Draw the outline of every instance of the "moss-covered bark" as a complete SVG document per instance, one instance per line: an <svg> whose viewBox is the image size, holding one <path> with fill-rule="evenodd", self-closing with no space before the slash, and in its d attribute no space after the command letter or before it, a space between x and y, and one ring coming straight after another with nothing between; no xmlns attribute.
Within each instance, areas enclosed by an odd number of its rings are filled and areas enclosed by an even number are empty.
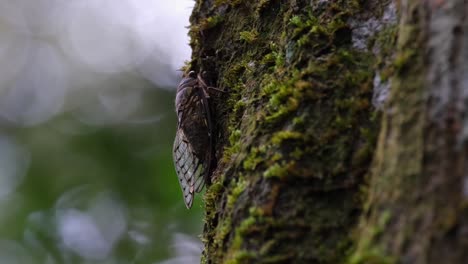
<svg viewBox="0 0 468 264"><path fill-rule="evenodd" d="M205 196L206 220L203 238L205 244L204 263L344 263L353 249L352 235L361 214L367 191L365 178L369 169L378 130L379 116L372 104L373 88L388 83L389 77L397 68L387 60L392 57L395 37L395 5L389 1L340 0L336 1L267 0L257 1L233 0L197 0L191 20L191 32L193 59L187 67L191 70L206 71L208 83L223 89L225 93L212 96L218 132L216 146L217 166Z"/></svg>
<svg viewBox="0 0 468 264"><path fill-rule="evenodd" d="M384 117L374 164L367 211L368 218L363 219L358 247L352 258L352 263L468 263L468 192L466 142L467 109L468 37L466 33L468 28L466 18L468 10L466 1L455 0L451 1L401 1L401 16L397 55L395 61L396 71L392 78L392 94Z"/></svg>

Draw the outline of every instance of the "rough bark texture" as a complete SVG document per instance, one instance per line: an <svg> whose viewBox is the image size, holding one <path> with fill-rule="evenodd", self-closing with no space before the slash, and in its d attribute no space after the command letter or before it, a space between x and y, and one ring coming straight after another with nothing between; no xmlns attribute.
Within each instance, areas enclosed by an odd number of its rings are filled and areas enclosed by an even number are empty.
<svg viewBox="0 0 468 264"><path fill-rule="evenodd" d="M203 262L212 263L466 263L467 229L466 198L463 194L465 140L468 123L464 114L467 80L468 43L464 35L466 7L464 1L404 1L400 2L345 0L330 1L272 0L249 1L241 0L197 0L191 20L193 59L186 68L206 73L206 82L226 91L212 95L217 130L216 147L217 166L205 197L206 209ZM373 154L380 122L378 109L383 109L384 115L377 151ZM390 86L392 95L389 104L383 105Z"/></svg>
<svg viewBox="0 0 468 264"><path fill-rule="evenodd" d="M362 222L362 231L354 258L368 264L371 259L376 263L468 263L468 212L467 208L468 188L468 179L466 175L466 147L468 83L468 22L465 18L468 11L467 1L454 0L450 1L402 1L398 48L395 64L397 69L392 79L392 94L383 119L383 124L376 153L368 203L368 218Z"/></svg>

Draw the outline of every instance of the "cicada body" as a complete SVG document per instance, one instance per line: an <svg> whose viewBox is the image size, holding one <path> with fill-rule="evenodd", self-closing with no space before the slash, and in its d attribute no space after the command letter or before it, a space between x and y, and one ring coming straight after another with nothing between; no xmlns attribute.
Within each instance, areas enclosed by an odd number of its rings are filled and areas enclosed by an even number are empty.
<svg viewBox="0 0 468 264"><path fill-rule="evenodd" d="M190 72L188 76L182 79L177 89L175 105L178 121L177 130L173 148L173 155L175 167L178 178L187 208L191 208L194 198L195 192L200 192L208 179L210 173L213 148L211 115L209 101L208 88L200 76L194 76L194 72Z"/></svg>

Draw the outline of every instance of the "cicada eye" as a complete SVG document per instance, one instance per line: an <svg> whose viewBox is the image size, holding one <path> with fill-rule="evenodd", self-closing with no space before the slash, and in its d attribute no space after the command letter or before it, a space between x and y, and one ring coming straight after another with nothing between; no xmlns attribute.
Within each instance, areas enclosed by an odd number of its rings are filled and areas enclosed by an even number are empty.
<svg viewBox="0 0 468 264"><path fill-rule="evenodd" d="M196 71L191 71L188 73L188 77L192 78L196 78L197 76L195 72Z"/></svg>
<svg viewBox="0 0 468 264"><path fill-rule="evenodd" d="M188 87L195 85L197 82L197 80L196 79L189 76L185 77L180 81L180 82L177 88L177 92L178 92Z"/></svg>

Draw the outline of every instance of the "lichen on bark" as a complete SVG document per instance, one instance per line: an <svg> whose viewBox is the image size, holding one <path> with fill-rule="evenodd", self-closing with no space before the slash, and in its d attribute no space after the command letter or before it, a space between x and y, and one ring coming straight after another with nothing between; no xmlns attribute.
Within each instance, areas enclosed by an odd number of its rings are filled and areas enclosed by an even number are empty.
<svg viewBox="0 0 468 264"><path fill-rule="evenodd" d="M209 83L223 89L226 93L212 96L217 124L216 150L217 166L205 196L206 213L203 239L205 246L203 261L209 263L340 263L345 260L353 245L351 234L357 224L365 196L365 179L373 153L378 126L378 115L371 104L373 83L378 56L373 52L374 37L387 27L381 26L365 37L362 43L368 43L369 47L355 46L356 28L371 18L384 25L381 19L389 2L365 1L279 1L221 1L197 0L191 19L191 43L193 50L193 58L188 67L194 70L207 72Z"/></svg>

